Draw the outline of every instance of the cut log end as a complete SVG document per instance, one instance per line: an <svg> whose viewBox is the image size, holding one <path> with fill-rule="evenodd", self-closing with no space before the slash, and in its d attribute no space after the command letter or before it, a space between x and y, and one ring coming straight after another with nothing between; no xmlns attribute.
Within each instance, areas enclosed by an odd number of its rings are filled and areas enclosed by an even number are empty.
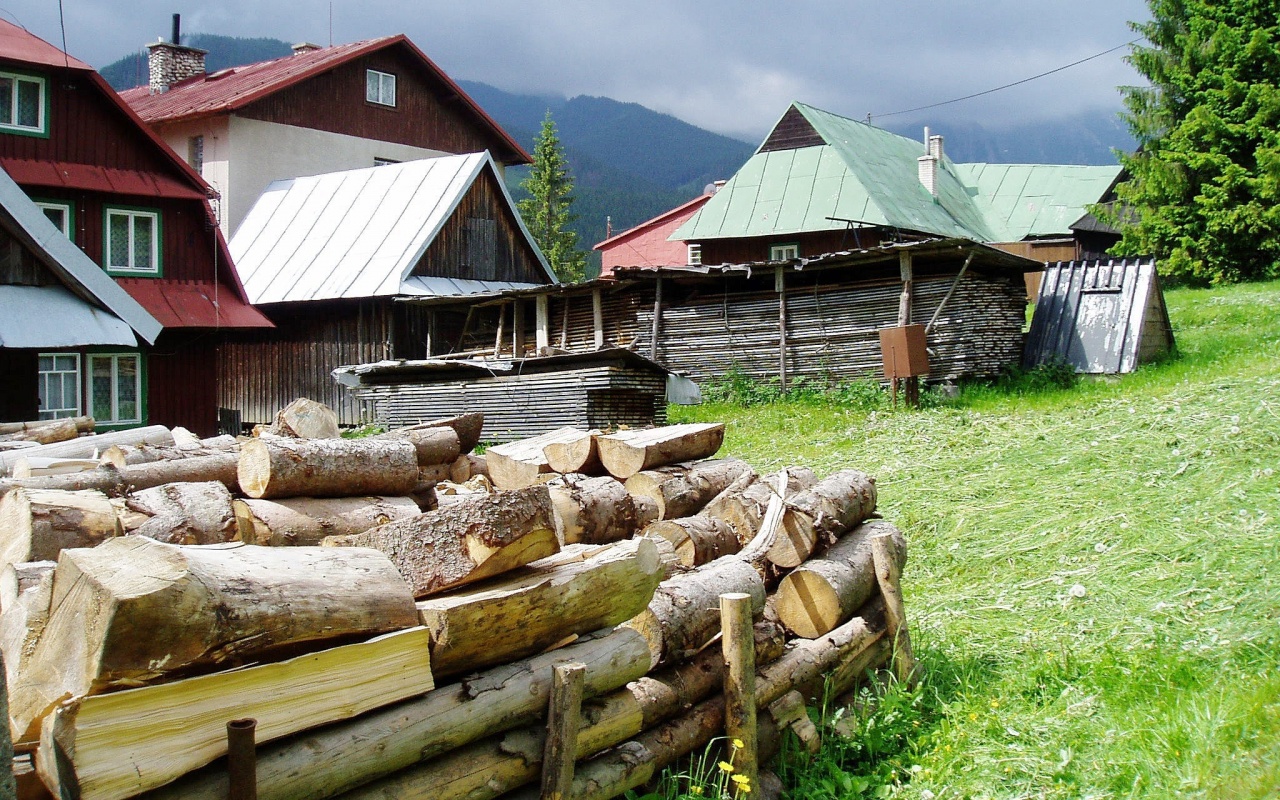
<svg viewBox="0 0 1280 800"><path fill-rule="evenodd" d="M842 624L844 620L839 596L829 583L816 575L804 572L794 572L779 586L776 597L776 603L779 609L786 609L784 621L789 629L802 638L812 639L822 635Z"/></svg>

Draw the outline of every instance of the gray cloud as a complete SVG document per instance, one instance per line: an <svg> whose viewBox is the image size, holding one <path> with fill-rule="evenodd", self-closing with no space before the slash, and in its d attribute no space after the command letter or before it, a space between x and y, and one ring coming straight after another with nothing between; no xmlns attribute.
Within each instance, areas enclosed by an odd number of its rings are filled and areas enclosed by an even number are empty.
<svg viewBox="0 0 1280 800"><path fill-rule="evenodd" d="M992 88L1064 65L1135 38L1126 21L1149 16L1143 0L994 0L941 3L918 0L719 0L624 3L549 0L391 3L336 0L332 3L333 41L342 42L404 32L453 77L483 81L510 91L602 95L639 103L717 131L756 140L794 99L857 118L917 107ZM330 6L327 0L225 0L193 7L159 0L63 0L69 53L99 68L168 32L171 12L183 13L183 31L328 43ZM1032 121L1121 106L1115 86L1140 81L1119 52L1018 88L894 121L926 120L939 115L989 124ZM54 44L61 44L57 4L47 0L8 0L4 15Z"/></svg>

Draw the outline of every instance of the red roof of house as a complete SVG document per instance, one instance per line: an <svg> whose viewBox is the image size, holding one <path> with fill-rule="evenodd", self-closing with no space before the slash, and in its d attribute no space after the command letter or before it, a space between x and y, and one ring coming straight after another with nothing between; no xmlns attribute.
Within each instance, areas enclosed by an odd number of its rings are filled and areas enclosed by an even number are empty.
<svg viewBox="0 0 1280 800"><path fill-rule="evenodd" d="M595 245L592 249L597 250L605 249L622 241L640 234L664 222L688 212L688 217L710 199L711 193L704 194L624 231L618 233Z"/></svg>
<svg viewBox="0 0 1280 800"><path fill-rule="evenodd" d="M672 242L667 239L677 228L696 213L710 198L712 194L704 194L636 226L615 235L595 245L593 249L602 251L601 277L611 277L615 268L623 266L672 266L685 264L688 257L688 245L682 241Z"/></svg>
<svg viewBox="0 0 1280 800"><path fill-rule="evenodd" d="M274 327L270 321L228 287L209 281L193 281L147 278L116 278L117 283L166 328L255 328Z"/></svg>
<svg viewBox="0 0 1280 800"><path fill-rule="evenodd" d="M53 45L31 34L24 29L6 21L0 19L0 52L8 59L24 62L32 65L64 67L73 69L92 70L90 66L68 55Z"/></svg>
<svg viewBox="0 0 1280 800"><path fill-rule="evenodd" d="M257 63L235 67L181 81L162 93L151 93L147 87L137 87L120 93L124 100L136 110L140 117L150 123L187 120L234 112L273 93L294 85L308 78L370 53L397 45L405 46L434 77L442 81L484 125L512 151L512 158L502 159L506 163L532 163L529 154L487 114L479 105L403 34L327 47Z"/></svg>
<svg viewBox="0 0 1280 800"><path fill-rule="evenodd" d="M42 161L8 158L0 158L0 165L16 183L24 185L96 191L119 194L201 200L205 200L205 194L190 185L164 174L105 167L96 165L68 162Z"/></svg>

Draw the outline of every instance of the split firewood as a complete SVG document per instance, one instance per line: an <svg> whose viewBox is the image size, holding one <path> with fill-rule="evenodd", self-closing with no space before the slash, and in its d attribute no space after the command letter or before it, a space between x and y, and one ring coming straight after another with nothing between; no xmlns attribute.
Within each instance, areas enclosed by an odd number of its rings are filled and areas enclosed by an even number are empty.
<svg viewBox="0 0 1280 800"><path fill-rule="evenodd" d="M654 521L643 529L643 536L663 538L672 545L680 564L686 567L696 567L738 552L741 547L732 528L722 520L711 517L693 516L676 519Z"/></svg>
<svg viewBox="0 0 1280 800"><path fill-rule="evenodd" d="M127 497L113 501L125 532L151 538L162 542L185 545L214 544L234 541L239 537L231 494L224 485L216 481L172 483L141 490Z"/></svg>
<svg viewBox="0 0 1280 800"><path fill-rule="evenodd" d="M560 473L574 473L592 475L602 474L603 468L599 460L596 438L603 432L599 430L592 430L579 433L577 437L567 440L551 442L544 446L543 454L552 471Z"/></svg>
<svg viewBox="0 0 1280 800"><path fill-rule="evenodd" d="M64 548L93 547L109 538L121 535L123 531L114 508L107 496L98 491L69 491L26 489L17 489L0 498L0 566L34 561L55 560Z"/></svg>
<svg viewBox="0 0 1280 800"><path fill-rule="evenodd" d="M738 479L754 472L745 462L735 459L720 459L673 465L639 472L626 479L627 492L652 497L657 502L660 519L672 519L692 516L698 513L712 500L723 492Z"/></svg>
<svg viewBox="0 0 1280 800"><path fill-rule="evenodd" d="M485 457L472 454L463 454L458 457L450 467L449 480L454 483L463 484L475 477L480 476L488 478L488 467Z"/></svg>
<svg viewBox="0 0 1280 800"><path fill-rule="evenodd" d="M505 490L522 488L536 484L541 476L552 471L544 452L545 446L563 441L574 441L586 432L576 428L566 427L537 436L489 448L485 454L490 477L498 488Z"/></svg>
<svg viewBox="0 0 1280 800"><path fill-rule="evenodd" d="M303 397L299 397L277 412L272 428L275 435L307 439L336 439L341 435L336 413L325 404Z"/></svg>
<svg viewBox="0 0 1280 800"><path fill-rule="evenodd" d="M170 459L177 459L239 451L239 442L234 436L224 435L202 440L195 444L168 446L134 445L115 445L103 451L99 459L101 464L112 464L118 468Z"/></svg>
<svg viewBox="0 0 1280 800"><path fill-rule="evenodd" d="M471 452L479 442L482 434L484 415L478 412L472 412L448 418L444 418L393 429L373 438L397 438L409 436L418 431L442 427L452 429L458 436L460 452L464 454Z"/></svg>
<svg viewBox="0 0 1280 800"><path fill-rule="evenodd" d="M3 611L0 615L0 649L6 666L8 686L13 686L18 674L23 671L47 622L52 596L54 561L9 565L0 577L0 592L3 596Z"/></svg>
<svg viewBox="0 0 1280 800"><path fill-rule="evenodd" d="M88 458L95 457L103 450L115 444L137 444L172 445L173 439L171 431L163 425L154 425L145 427L84 436L61 442L33 447L11 452L0 452L0 474L8 474L20 456L59 458Z"/></svg>
<svg viewBox="0 0 1280 800"><path fill-rule="evenodd" d="M640 632L649 644L653 666L687 659L715 636L720 626L719 595L730 592L741 592L751 595L754 613L763 611L766 594L764 580L752 565L733 556L726 556L687 573L674 576L660 584L647 608L624 625Z"/></svg>
<svg viewBox="0 0 1280 800"><path fill-rule="evenodd" d="M418 515L421 511L412 497L369 496L336 498L285 498L274 500L249 499L233 501L233 505L240 540L246 543L270 546L295 546L320 545L327 536L354 535L391 522Z"/></svg>
<svg viewBox="0 0 1280 800"><path fill-rule="evenodd" d="M246 495L256 499L305 496L403 495L412 491L419 481L419 470L416 449L410 441L369 438L355 440L335 439L257 439L246 441L241 446L237 472L240 487Z"/></svg>
<svg viewBox="0 0 1280 800"><path fill-rule="evenodd" d="M624 480L641 471L671 464L708 458L719 450L724 438L724 423L690 423L643 430L630 430L599 437L597 441L601 462L611 475Z"/></svg>
<svg viewBox="0 0 1280 800"><path fill-rule="evenodd" d="M0 572L0 611L4 610L23 592L39 583L48 574L55 568L57 562L50 560L18 563L6 565Z"/></svg>
<svg viewBox="0 0 1280 800"><path fill-rule="evenodd" d="M439 678L519 659L539 652L568 637L616 625L643 611L664 574L656 545L648 540L636 539L597 549L587 559L558 563L558 556L538 561L496 580L418 601L419 620L431 631L432 668Z"/></svg>
<svg viewBox="0 0 1280 800"><path fill-rule="evenodd" d="M228 452L177 460L169 460L135 465L119 469L109 465L102 465L95 469L79 473L28 478L0 480L0 497L15 488L70 490L98 490L110 496L122 496L129 492L170 483L189 481L193 482L215 480L232 489L238 488L237 474L238 454Z"/></svg>
<svg viewBox="0 0 1280 800"><path fill-rule="evenodd" d="M237 544L191 547L168 545L143 537L114 538L94 548L64 550L54 573L52 604L47 624L12 692L11 726L20 741L35 741L41 720L62 700L133 686L317 648L323 642L358 635L372 635L417 625L417 615L409 589L385 555L365 548L261 548Z"/></svg>
<svg viewBox="0 0 1280 800"><path fill-rule="evenodd" d="M387 554L408 582L415 596L421 597L504 573L555 553L559 548L549 493L544 485L521 490L469 497L463 501L353 535L327 538L324 543L328 547L372 547Z"/></svg>
<svg viewBox="0 0 1280 800"><path fill-rule="evenodd" d="M91 459L52 458L42 457L27 457L23 456L15 464L12 471L12 478L24 478L75 473L82 472L94 469L98 466L98 461Z"/></svg>
<svg viewBox="0 0 1280 800"><path fill-rule="evenodd" d="M78 433L94 433L95 421L92 416L79 416L69 418L15 422L0 422L0 435L29 432L48 426L61 425L67 422L73 423Z"/></svg>
<svg viewBox="0 0 1280 800"><path fill-rule="evenodd" d="M258 748L257 793L259 800L298 798L323 800L502 731L534 723L545 715L551 691L552 669L558 664L581 663L586 665L585 698L611 692L646 674L650 659L645 641L633 630L622 628L597 637L582 638L566 647L479 673L462 682L445 685L418 698ZM143 796L147 800L224 800L229 794L226 768L213 764Z"/></svg>
<svg viewBox="0 0 1280 800"><path fill-rule="evenodd" d="M787 482L784 497L790 497L818 483L817 477L810 469L802 467L789 467L782 471L773 473L759 478L751 474L741 476L705 505L699 514L725 520L735 532L741 544L745 545L754 539L758 533L771 498L775 496L779 475L785 473Z"/></svg>
<svg viewBox="0 0 1280 800"><path fill-rule="evenodd" d="M622 483L609 476L586 478L567 475L546 484L553 507L557 535L562 544L582 543L591 544L602 544L632 537L638 530L635 504Z"/></svg>
<svg viewBox="0 0 1280 800"><path fill-rule="evenodd" d="M476 742L396 773L342 795L342 800L460 800L490 800L540 778L546 727L540 723ZM688 662L644 676L611 693L582 703L583 726L578 734L576 756L585 759L656 726L717 692L723 682L724 660L719 650L710 647ZM784 644L781 628L774 623L762 622L755 625L756 650L759 663L766 663L781 656Z"/></svg>
<svg viewBox="0 0 1280 800"><path fill-rule="evenodd" d="M870 537L882 533L891 535L901 546L895 551L901 562L905 562L906 548L901 532L892 524L883 520L864 523L832 545L821 557L808 560L786 575L779 584L774 603L780 621L797 635L806 638L817 638L847 621L875 592L876 582Z"/></svg>
<svg viewBox="0 0 1280 800"><path fill-rule="evenodd" d="M845 470L828 477L810 488L787 499L787 512L783 518L783 534L768 552L770 562L782 568L791 568L799 565L813 553L819 542L830 543L868 518L875 511L877 498L874 478L859 471Z"/></svg>
<svg viewBox="0 0 1280 800"><path fill-rule="evenodd" d="M428 634L423 628L413 628L287 660L104 695L73 699L61 704L45 724L36 758L37 771L56 796L121 800L169 783L227 753L227 720L246 717L256 720L255 739L262 744L297 732L351 718L371 710L431 691L434 687L428 655Z"/></svg>

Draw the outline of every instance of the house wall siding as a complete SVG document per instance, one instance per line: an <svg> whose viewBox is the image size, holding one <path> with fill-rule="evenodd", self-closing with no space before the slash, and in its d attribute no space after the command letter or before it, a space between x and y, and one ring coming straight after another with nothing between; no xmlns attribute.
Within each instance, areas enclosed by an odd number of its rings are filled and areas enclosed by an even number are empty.
<svg viewBox="0 0 1280 800"><path fill-rule="evenodd" d="M703 240L702 245L702 262L708 265L750 263L769 260L772 245L798 244L800 257L809 258L823 254L878 246L882 242L883 232L879 229L825 231L796 234L783 234L746 238Z"/></svg>
<svg viewBox="0 0 1280 800"><path fill-rule="evenodd" d="M145 356L147 360L147 423L171 426L181 425L201 437L213 436L217 433L218 377L212 366L215 362L217 343L210 332L179 331L164 331L155 344Z"/></svg>

